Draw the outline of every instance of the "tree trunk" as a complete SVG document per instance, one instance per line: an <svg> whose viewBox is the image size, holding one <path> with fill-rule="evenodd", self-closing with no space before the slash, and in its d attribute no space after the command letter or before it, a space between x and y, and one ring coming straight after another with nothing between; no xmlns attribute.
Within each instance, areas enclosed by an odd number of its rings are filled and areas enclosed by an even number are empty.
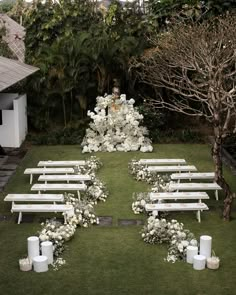
<svg viewBox="0 0 236 295"><path fill-rule="evenodd" d="M63 110L64 122L64 126L66 129L67 125L67 122L66 113L65 98L63 94L62 97L62 106Z"/></svg>
<svg viewBox="0 0 236 295"><path fill-rule="evenodd" d="M229 185L228 185L223 176L222 154L222 137L220 136L215 136L214 143L212 150L212 154L213 160L215 164L215 180L222 188L225 195L224 204L223 215L223 219L227 221L229 221L230 220L231 210L233 202L234 195L230 189Z"/></svg>

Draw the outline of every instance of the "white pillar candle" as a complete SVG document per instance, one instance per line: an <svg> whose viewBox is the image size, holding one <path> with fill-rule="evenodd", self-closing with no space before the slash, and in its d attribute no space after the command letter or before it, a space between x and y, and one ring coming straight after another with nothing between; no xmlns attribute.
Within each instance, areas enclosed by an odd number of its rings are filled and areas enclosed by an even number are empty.
<svg viewBox="0 0 236 295"><path fill-rule="evenodd" d="M196 246L188 246L187 249L187 254L186 259L187 263L193 264L193 257L198 254L198 247Z"/></svg>
<svg viewBox="0 0 236 295"><path fill-rule="evenodd" d="M48 271L48 260L46 256L35 256L33 259L33 263L34 271L37 272L44 272Z"/></svg>
<svg viewBox="0 0 236 295"><path fill-rule="evenodd" d="M34 257L39 255L39 238L36 236L30 236L32 237L28 237L27 241L28 249L28 258L32 260L33 260Z"/></svg>
<svg viewBox="0 0 236 295"><path fill-rule="evenodd" d="M200 255L204 255L207 258L211 257L212 245L212 237L205 235L204 235L200 237Z"/></svg>
<svg viewBox="0 0 236 295"><path fill-rule="evenodd" d="M53 246L52 242L48 241L43 242L41 243L42 255L47 257L48 259L48 264L52 264L53 262Z"/></svg>
<svg viewBox="0 0 236 295"><path fill-rule="evenodd" d="M205 269L206 259L207 258L203 255L195 255L193 258L193 268L196 270L201 270Z"/></svg>

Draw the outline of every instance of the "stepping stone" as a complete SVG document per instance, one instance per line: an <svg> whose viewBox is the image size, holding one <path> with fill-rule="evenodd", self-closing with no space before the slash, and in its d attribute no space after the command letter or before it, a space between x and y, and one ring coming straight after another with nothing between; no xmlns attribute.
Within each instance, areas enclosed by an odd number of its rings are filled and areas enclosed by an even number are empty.
<svg viewBox="0 0 236 295"><path fill-rule="evenodd" d="M0 177L5 176L10 176L14 174L14 171L1 171L1 166L0 168Z"/></svg>
<svg viewBox="0 0 236 295"><path fill-rule="evenodd" d="M39 223L45 223L47 219L48 220L55 218L52 216L50 217L39 217ZM58 217L57 216L56 221L57 221L63 224L64 224L64 218Z"/></svg>
<svg viewBox="0 0 236 295"><path fill-rule="evenodd" d="M98 216L99 220L99 222L98 226L112 226L112 217L110 216Z"/></svg>
<svg viewBox="0 0 236 295"><path fill-rule="evenodd" d="M16 164L5 164L0 167L2 171L9 170L16 170L17 166Z"/></svg>
<svg viewBox="0 0 236 295"><path fill-rule="evenodd" d="M118 219L118 225L124 226L137 225L143 225L144 223L144 221L139 219Z"/></svg>
<svg viewBox="0 0 236 295"><path fill-rule="evenodd" d="M22 219L21 223L33 223L34 221L35 215L31 214L24 214L22 215ZM18 223L18 214L16 220L15 218L15 223Z"/></svg>
<svg viewBox="0 0 236 295"><path fill-rule="evenodd" d="M4 221L8 221L12 219L12 216L10 215L0 215L0 222Z"/></svg>

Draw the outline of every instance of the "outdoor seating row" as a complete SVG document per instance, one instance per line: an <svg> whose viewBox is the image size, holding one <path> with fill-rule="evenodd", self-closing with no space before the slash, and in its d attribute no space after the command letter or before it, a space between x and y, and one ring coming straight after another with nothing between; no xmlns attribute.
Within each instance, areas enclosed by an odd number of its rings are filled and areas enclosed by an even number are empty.
<svg viewBox="0 0 236 295"><path fill-rule="evenodd" d="M38 191L39 195L41 192L42 191L77 191L78 197L80 200L80 191L84 191L88 188L87 187L84 183L77 184L73 183L61 184L56 183L50 184L37 184L39 183L35 184L31 187L32 192L33 191Z"/></svg>
<svg viewBox="0 0 236 295"><path fill-rule="evenodd" d="M82 160L61 161L55 161L50 160L46 161L39 161L38 165L38 168L29 168L25 169L24 174L29 174L30 176L30 184L32 184L33 180L33 175L36 174L74 174L75 172L73 167L80 166L84 166L86 163L86 161ZM47 167L52 167L50 168Z"/></svg>
<svg viewBox="0 0 236 295"><path fill-rule="evenodd" d="M61 161L55 161L50 160L46 161L40 161L37 166L40 167L67 167L84 166L86 163L86 161L82 160L77 160Z"/></svg>
<svg viewBox="0 0 236 295"><path fill-rule="evenodd" d="M151 165L181 165L186 164L186 160L184 159L140 159L138 162L139 164L148 166Z"/></svg>
<svg viewBox="0 0 236 295"><path fill-rule="evenodd" d="M74 169L72 168L27 168L26 170L25 168L24 174L29 175L30 175L30 184L32 184L33 180L33 175L36 174L74 174Z"/></svg>
<svg viewBox="0 0 236 295"><path fill-rule="evenodd" d="M218 199L218 190L222 190L222 188L216 183L195 183L189 182L191 183L170 183L169 187L169 191L191 191L214 190L215 192L215 197L217 201Z"/></svg>
<svg viewBox="0 0 236 295"><path fill-rule="evenodd" d="M159 211L197 211L197 218L198 222L201 222L201 214L200 216L201 211L209 209L207 205L204 203L200 202L198 203L164 203L150 204L146 204L145 207L146 211L150 212L151 211L154 216L157 216Z"/></svg>
<svg viewBox="0 0 236 295"><path fill-rule="evenodd" d="M19 212L18 221L18 223L19 225L22 219L22 213L25 212L62 212L64 216L64 222L66 223L68 215L73 215L73 211L74 209L72 205L62 204L13 204L11 210L11 212Z"/></svg>
<svg viewBox="0 0 236 295"><path fill-rule="evenodd" d="M8 201L13 203L12 204L11 212L19 212L18 221L19 225L22 219L22 213L25 212L60 212L65 213L64 216L64 220L66 223L67 214L72 213L73 210L73 206L64 204L56 204L56 202L64 202L64 198L63 194L8 194L4 199L4 201ZM14 202L44 202L48 203L53 202L53 204L28 204L30 203L24 204L17 204Z"/></svg>

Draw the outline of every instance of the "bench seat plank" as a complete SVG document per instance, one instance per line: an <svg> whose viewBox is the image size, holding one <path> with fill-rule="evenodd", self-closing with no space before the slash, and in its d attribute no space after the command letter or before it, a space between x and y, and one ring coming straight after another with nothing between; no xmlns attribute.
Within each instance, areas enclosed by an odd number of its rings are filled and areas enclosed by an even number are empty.
<svg viewBox="0 0 236 295"><path fill-rule="evenodd" d="M194 200L209 199L209 197L207 193L205 192L161 192L159 193L150 193L150 199L151 201L166 200L175 200L179 199L186 200Z"/></svg>
<svg viewBox="0 0 236 295"><path fill-rule="evenodd" d="M180 171L178 172L185 171L197 171L197 168L195 166L191 165L182 165L176 166L172 165L174 166L149 166L147 167L148 171L153 172L173 172Z"/></svg>
<svg viewBox="0 0 236 295"><path fill-rule="evenodd" d="M204 203L160 203L156 204L146 204L145 208L147 212L148 211L152 211L154 210L161 211L184 211L203 210L208 210L208 208L206 204Z"/></svg>
<svg viewBox="0 0 236 295"><path fill-rule="evenodd" d="M40 175L38 179L38 181L46 181L44 182L51 181L81 181L79 182L89 181L91 180L91 176L89 175L78 175L74 174L64 175L53 175L49 174L51 175Z"/></svg>
<svg viewBox="0 0 236 295"><path fill-rule="evenodd" d="M186 160L184 159L140 159L138 163L142 165L173 165L182 164L186 164Z"/></svg>
<svg viewBox="0 0 236 295"><path fill-rule="evenodd" d="M15 202L19 201L20 202L24 201L35 202L62 202L64 201L64 197L63 194L8 194L4 199L4 201L8 201Z"/></svg>
<svg viewBox="0 0 236 295"><path fill-rule="evenodd" d="M80 197L80 192L78 191L84 191L88 188L87 187L84 183L77 184L79 183L73 184L75 183L63 184L56 184L58 183L53 184L49 183L51 184L34 184L31 188L32 191L38 191L40 194L40 191L77 191L78 197L79 199Z"/></svg>
<svg viewBox="0 0 236 295"><path fill-rule="evenodd" d="M40 167L69 167L80 166L84 166L86 163L86 161L82 160L76 160L60 161L56 161L48 160L46 161L40 161L37 166Z"/></svg>
<svg viewBox="0 0 236 295"><path fill-rule="evenodd" d="M189 179L189 180L193 179L197 179L204 180L202 179L210 180L214 180L215 174L214 172L197 172L193 173L177 173L171 174L171 178L172 180L176 180Z"/></svg>
<svg viewBox="0 0 236 295"><path fill-rule="evenodd" d="M192 183L170 183L169 188L170 191L177 191L188 190L192 191L197 190L197 191L204 190L215 190L215 196L217 201L218 199L218 190L222 190L222 188L216 183L215 182L211 183L194 183L190 182Z"/></svg>
<svg viewBox="0 0 236 295"><path fill-rule="evenodd" d="M30 177L30 184L32 184L33 180L33 175L36 174L68 174L66 173L72 174L74 173L74 169L72 168L27 168L26 170L25 168L24 174L28 175L29 173Z"/></svg>

